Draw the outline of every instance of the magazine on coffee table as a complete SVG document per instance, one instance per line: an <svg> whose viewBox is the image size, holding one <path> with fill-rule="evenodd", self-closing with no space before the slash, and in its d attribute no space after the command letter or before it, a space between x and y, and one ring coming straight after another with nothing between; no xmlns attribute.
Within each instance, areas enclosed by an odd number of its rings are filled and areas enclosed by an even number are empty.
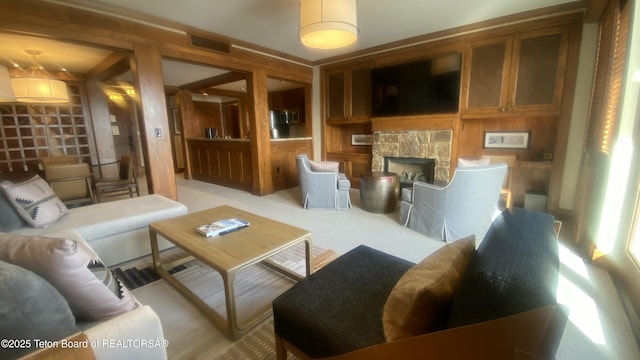
<svg viewBox="0 0 640 360"><path fill-rule="evenodd" d="M210 224L202 225L196 229L198 233L207 237L211 237L219 235L222 235L239 230L250 225L250 223L244 220L237 218L233 218L229 219L224 219L213 222Z"/></svg>

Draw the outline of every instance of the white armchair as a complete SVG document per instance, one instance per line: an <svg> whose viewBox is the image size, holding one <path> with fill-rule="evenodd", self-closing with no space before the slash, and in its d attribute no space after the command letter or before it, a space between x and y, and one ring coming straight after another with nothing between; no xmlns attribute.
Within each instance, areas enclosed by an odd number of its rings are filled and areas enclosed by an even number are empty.
<svg viewBox="0 0 640 360"><path fill-rule="evenodd" d="M343 173L328 171L312 171L307 154L299 154L296 158L302 206L306 209L327 209L336 210L347 209L351 207L350 196L349 197L350 182Z"/></svg>
<svg viewBox="0 0 640 360"><path fill-rule="evenodd" d="M412 190L403 190L399 222L413 230L433 238L444 240L449 242L472 234L478 237L484 236L489 227L496 212L501 189L508 167L505 163L496 164L465 168L456 168L450 183L443 187L437 186L422 182L415 182Z"/></svg>

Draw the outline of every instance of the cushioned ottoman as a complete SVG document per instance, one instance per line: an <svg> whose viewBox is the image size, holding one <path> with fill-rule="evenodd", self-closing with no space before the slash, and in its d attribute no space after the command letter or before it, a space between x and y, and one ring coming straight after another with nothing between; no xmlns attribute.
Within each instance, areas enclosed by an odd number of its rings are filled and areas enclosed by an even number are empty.
<svg viewBox="0 0 640 360"><path fill-rule="evenodd" d="M285 339L294 346L305 351L310 357L324 357L347 352L367 346L385 342L385 336L382 324L383 307L391 291L403 274L415 264L410 262L362 245L341 256L313 275L297 284L273 302L275 334ZM355 309L346 313L344 309Z"/></svg>

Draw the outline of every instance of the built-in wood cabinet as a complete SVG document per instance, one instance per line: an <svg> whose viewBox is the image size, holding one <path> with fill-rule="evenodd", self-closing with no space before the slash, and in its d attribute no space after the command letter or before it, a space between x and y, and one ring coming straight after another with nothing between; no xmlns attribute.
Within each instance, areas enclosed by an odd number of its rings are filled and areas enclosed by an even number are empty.
<svg viewBox="0 0 640 360"><path fill-rule="evenodd" d="M328 72L325 76L325 94L327 123L335 124L346 123L357 123L369 121L370 115L370 69L368 67Z"/></svg>
<svg viewBox="0 0 640 360"><path fill-rule="evenodd" d="M359 188L360 179L360 175L366 173L371 172L371 155L367 154L347 153L327 153L327 161L335 161L340 163L340 172L343 172L350 181L353 188Z"/></svg>
<svg viewBox="0 0 640 360"><path fill-rule="evenodd" d="M191 161L191 167L192 175L194 179L239 189L251 191L252 183L252 168L250 142L247 140L237 139L233 140L215 139L203 139L192 138L188 139L188 149Z"/></svg>
<svg viewBox="0 0 640 360"><path fill-rule="evenodd" d="M426 130L451 130L451 171L458 157L477 157L485 155L514 155L521 164L544 164L545 169L518 169L515 201L522 204L526 191L548 192L549 209L557 209L564 164L569 125L582 26L582 14L575 13L523 22L516 22L431 42L404 47L322 66L323 159L340 162L342 171L350 178L353 187L358 187L360 173L371 171L373 146L354 146L351 142L352 135ZM401 64L455 52L462 53L460 84L459 112L449 114L372 117L370 111L371 97L371 70L391 64ZM521 149L492 149L484 147L484 136L487 131L527 131L530 135L528 147ZM542 180L531 186L539 171ZM552 163L541 160L553 159Z"/></svg>
<svg viewBox="0 0 640 360"><path fill-rule="evenodd" d="M324 109L323 148L323 159L330 161L336 161L340 163L340 171L344 173L351 182L353 187L359 187L359 174L371 171L371 145L352 145L352 135L371 134L370 103L371 80L370 76L370 63L360 63L354 65L332 68L323 72Z"/></svg>
<svg viewBox="0 0 640 360"><path fill-rule="evenodd" d="M496 117L520 115L558 115L561 110L567 61L569 27L565 26L554 26L484 39L469 41L465 44L462 79L461 113L463 118Z"/></svg>

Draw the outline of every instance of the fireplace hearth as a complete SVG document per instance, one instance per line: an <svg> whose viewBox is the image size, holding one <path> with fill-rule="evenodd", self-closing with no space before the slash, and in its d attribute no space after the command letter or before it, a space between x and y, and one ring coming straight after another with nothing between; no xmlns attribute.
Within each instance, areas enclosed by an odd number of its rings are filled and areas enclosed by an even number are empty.
<svg viewBox="0 0 640 360"><path fill-rule="evenodd" d="M411 187L415 181L420 181L434 184L434 179L435 159L427 158L395 157L384 157L384 171L396 173L399 175L400 183L400 187Z"/></svg>

